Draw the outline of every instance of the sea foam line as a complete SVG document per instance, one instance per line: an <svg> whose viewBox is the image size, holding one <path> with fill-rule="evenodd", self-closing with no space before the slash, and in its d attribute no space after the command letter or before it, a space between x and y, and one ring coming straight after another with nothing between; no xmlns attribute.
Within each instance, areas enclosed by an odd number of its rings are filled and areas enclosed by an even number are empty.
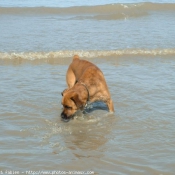
<svg viewBox="0 0 175 175"><path fill-rule="evenodd" d="M175 49L155 49L151 50L147 49L124 49L122 50L118 50L100 51L80 51L76 50L70 51L63 51L39 52L20 52L18 53L14 52L8 53L10 52L0 52L0 59L3 60L31 60L29 61L36 60L54 59L65 58L69 58L73 57L73 55L77 54L81 57L86 58L108 57L118 56L122 56L126 55L130 56L134 55L147 56L154 56L158 55L162 56L167 55L175 55Z"/></svg>

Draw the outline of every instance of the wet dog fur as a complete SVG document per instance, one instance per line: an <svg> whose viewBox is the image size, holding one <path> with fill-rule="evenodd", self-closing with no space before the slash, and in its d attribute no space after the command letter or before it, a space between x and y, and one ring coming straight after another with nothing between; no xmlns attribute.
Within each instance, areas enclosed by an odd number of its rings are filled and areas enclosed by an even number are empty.
<svg viewBox="0 0 175 175"><path fill-rule="evenodd" d="M110 95L104 76L102 72L97 66L90 62L85 60L81 60L78 55L75 55L72 62L69 67L67 71L66 78L68 88L63 91L62 94L62 100L63 110L61 114L61 118L65 121L69 121L79 109L82 110L88 102L102 101L106 103L110 112L114 112L113 102Z"/></svg>

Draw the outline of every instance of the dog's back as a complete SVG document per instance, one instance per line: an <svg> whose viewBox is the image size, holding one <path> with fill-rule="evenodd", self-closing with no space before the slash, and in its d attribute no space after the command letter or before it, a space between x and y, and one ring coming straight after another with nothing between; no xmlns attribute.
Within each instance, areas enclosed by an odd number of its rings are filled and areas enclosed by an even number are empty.
<svg viewBox="0 0 175 175"><path fill-rule="evenodd" d="M87 71L88 68L92 68L94 70L95 68L96 74L99 70L101 72L99 68L97 66L90 62L86 60L82 60L78 58L80 57L77 55L76 54L73 58L73 60L71 64L70 63L70 67L74 73L77 80L79 80L81 76L82 76L85 71Z"/></svg>

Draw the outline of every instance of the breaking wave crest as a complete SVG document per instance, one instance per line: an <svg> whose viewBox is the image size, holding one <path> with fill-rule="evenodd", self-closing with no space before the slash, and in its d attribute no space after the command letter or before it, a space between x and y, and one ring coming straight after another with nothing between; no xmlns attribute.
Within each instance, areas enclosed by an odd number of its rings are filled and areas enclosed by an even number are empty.
<svg viewBox="0 0 175 175"><path fill-rule="evenodd" d="M49 15L47 14L54 15L60 15L58 16L62 17L65 15L74 15L73 19L77 18L80 19L84 19L84 17L99 20L112 20L125 18L130 17L141 17L141 16L149 14L150 11L170 11L174 12L175 10L175 3L156 3L147 2L143 3L134 3L122 4L120 3L103 5L91 6L85 6L65 7L0 7L0 14L15 15L33 14L34 15Z"/></svg>
<svg viewBox="0 0 175 175"><path fill-rule="evenodd" d="M14 52L10 53L4 52L0 52L0 61L3 62L13 62L15 61L20 62L31 61L29 62L36 61L50 63L57 63L66 58L71 58L74 56L73 55L77 54L82 58L100 58L102 57L111 58L123 56L175 56L175 49L156 49L152 50L140 49L126 49L122 50L118 50L100 51L65 51L45 52L24 52L16 53Z"/></svg>

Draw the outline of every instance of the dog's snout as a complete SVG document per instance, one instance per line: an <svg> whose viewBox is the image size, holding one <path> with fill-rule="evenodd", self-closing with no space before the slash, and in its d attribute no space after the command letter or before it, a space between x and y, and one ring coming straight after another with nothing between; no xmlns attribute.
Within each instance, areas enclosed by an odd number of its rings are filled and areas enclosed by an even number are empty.
<svg viewBox="0 0 175 175"><path fill-rule="evenodd" d="M63 112L61 113L61 117L64 122L67 122L71 119L69 118L68 118L66 114Z"/></svg>
<svg viewBox="0 0 175 175"><path fill-rule="evenodd" d="M61 118L67 118L67 117L64 113L63 111L61 114Z"/></svg>

